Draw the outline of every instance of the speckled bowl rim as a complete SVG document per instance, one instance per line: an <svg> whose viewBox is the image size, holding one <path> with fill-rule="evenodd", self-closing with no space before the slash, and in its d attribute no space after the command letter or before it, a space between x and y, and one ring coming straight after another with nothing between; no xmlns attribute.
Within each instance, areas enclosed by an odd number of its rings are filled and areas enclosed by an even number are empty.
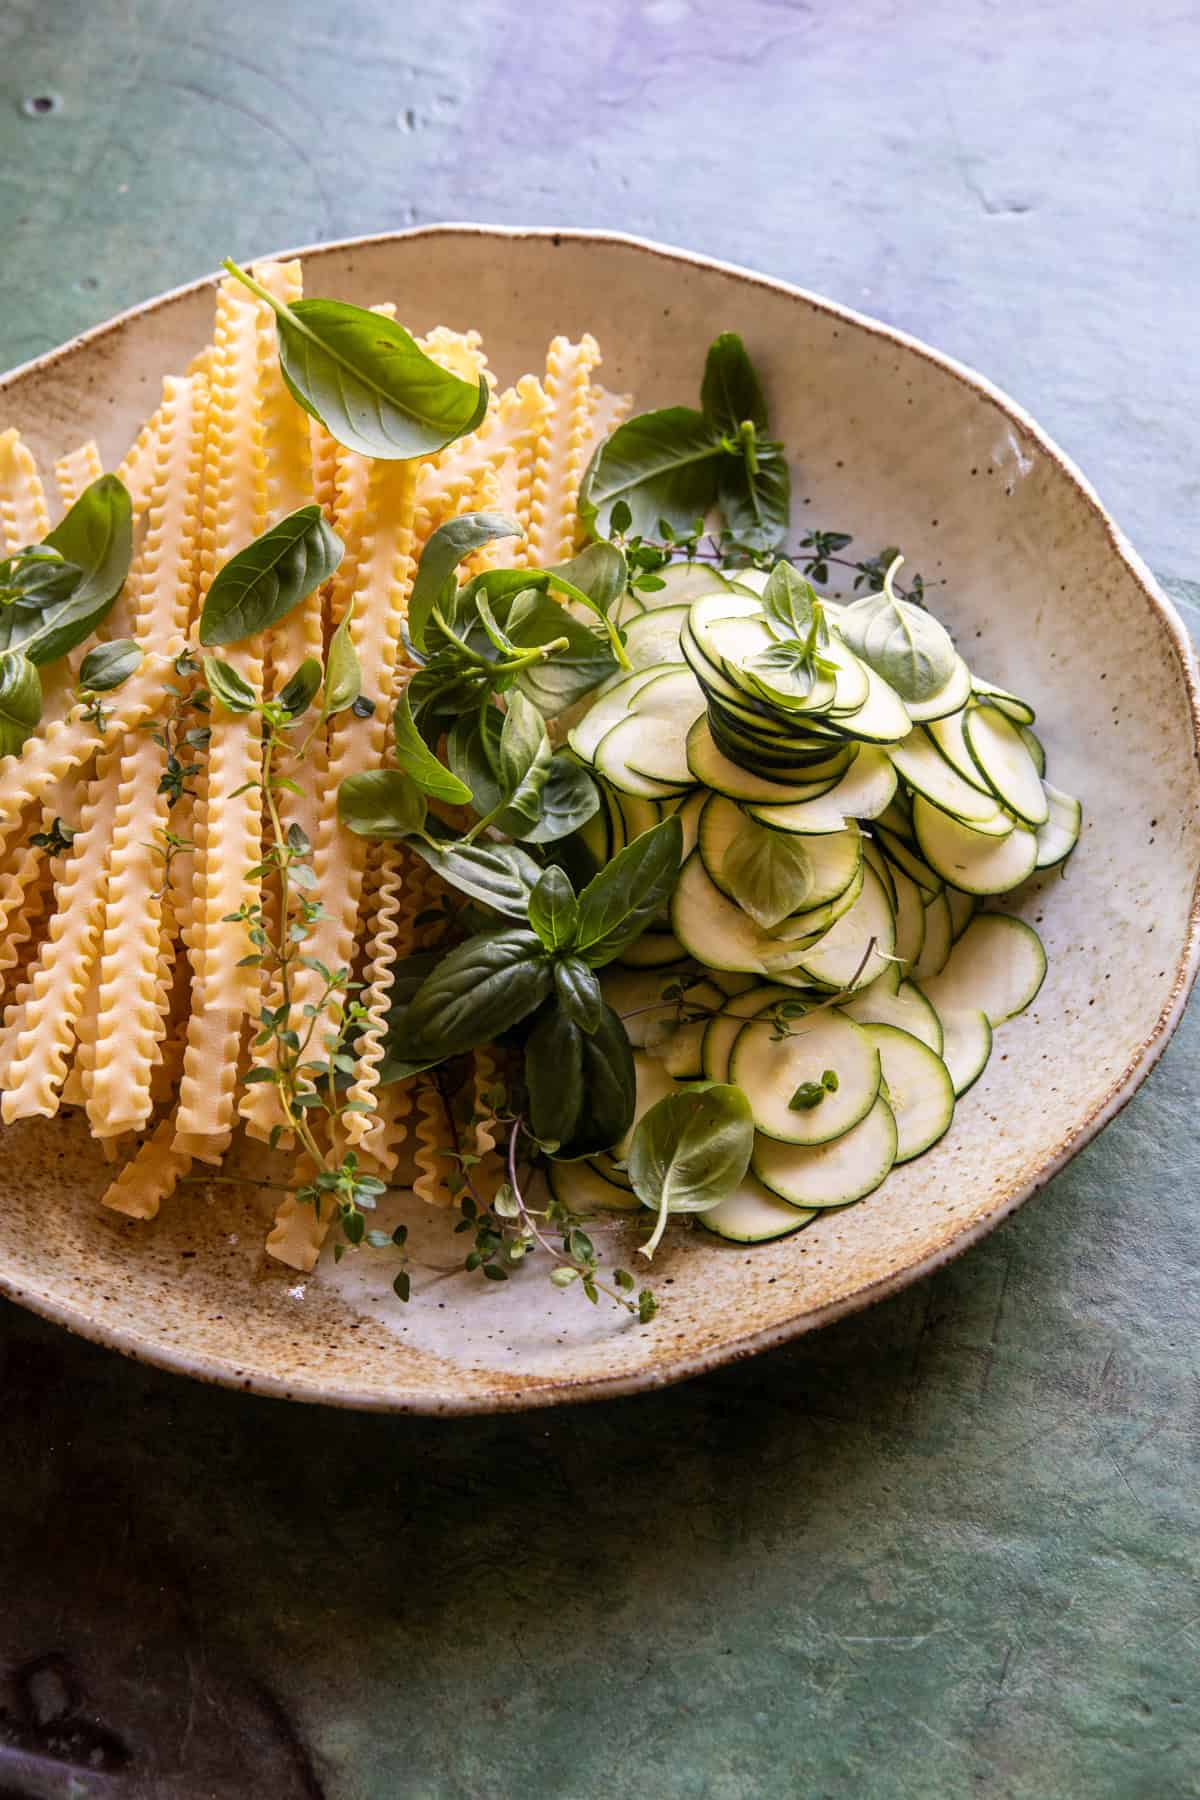
<svg viewBox="0 0 1200 1800"><path fill-rule="evenodd" d="M871 1305L955 1260L1041 1189L1119 1113L1148 1075L1179 1023L1200 965L1200 874L1198 870L1183 950L1177 961L1171 990L1154 1026L1105 1097L1047 1156L1036 1174L936 1250L827 1305L697 1352L668 1355L660 1366L622 1375L536 1384L528 1390L485 1395L400 1392L382 1399L341 1387L297 1386L286 1378L235 1371L234 1362L166 1347L139 1333L111 1325L79 1308L26 1292L0 1268L0 1294L76 1334L139 1361L214 1384L273 1397L372 1412L398 1412L450 1416L525 1410L602 1399L662 1388L775 1347ZM279 257L306 256L452 236L625 246L667 261L725 274L747 285L795 299L921 357L993 403L1050 457L1103 524L1113 551L1131 573L1148 606L1165 627L1179 661L1191 715L1193 752L1200 770L1200 666L1181 617L1078 467L1018 403L980 373L900 330L795 285L739 266L634 235L612 231L449 222L312 244L276 253ZM117 334L129 323L216 284L216 272L159 294L0 376L0 397L19 379L54 368L81 348Z"/></svg>

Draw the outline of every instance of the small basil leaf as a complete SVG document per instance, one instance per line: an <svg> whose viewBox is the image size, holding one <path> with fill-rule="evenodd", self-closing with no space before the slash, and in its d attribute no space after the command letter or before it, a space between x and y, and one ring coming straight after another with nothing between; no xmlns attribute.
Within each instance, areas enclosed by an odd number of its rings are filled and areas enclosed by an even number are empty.
<svg viewBox="0 0 1200 1800"><path fill-rule="evenodd" d="M489 753L492 717L502 722L503 716L498 709L490 706L479 711L459 716L447 735L447 758L454 775L468 789L470 803L481 816L491 816L497 813L503 802L504 795Z"/></svg>
<svg viewBox="0 0 1200 1800"><path fill-rule="evenodd" d="M257 696L253 688L235 668L224 660L207 655L203 660L204 678L210 693L229 711L236 714L247 714L253 712L257 704Z"/></svg>
<svg viewBox="0 0 1200 1800"><path fill-rule="evenodd" d="M350 597L345 612L330 642L327 658L322 705L322 720L327 719L353 706L361 691L361 667L351 634L351 626L354 610L354 598Z"/></svg>
<svg viewBox="0 0 1200 1800"><path fill-rule="evenodd" d="M426 804L424 795L409 776L398 770L377 769L348 776L341 782L338 792L338 814L340 822L358 836L381 839L402 838L420 830L425 822Z"/></svg>
<svg viewBox="0 0 1200 1800"><path fill-rule="evenodd" d="M630 514L630 528L635 534L654 537L662 517L674 530L690 531L712 506L717 494L717 461L725 454L720 437L700 412L684 407L672 407L640 415L621 425L596 451L585 475L578 508L585 526L598 536L610 536L612 508L623 500Z"/></svg>
<svg viewBox="0 0 1200 1800"><path fill-rule="evenodd" d="M80 689L95 692L110 691L119 687L134 674L143 661L143 651L137 643L130 639L119 639L97 646L85 656L80 666L78 685Z"/></svg>
<svg viewBox="0 0 1200 1800"><path fill-rule="evenodd" d="M115 475L104 475L88 486L41 547L50 549L78 571L65 594L57 575L33 606L28 603L32 596L23 593L21 604L0 608L0 650L21 649L31 662L41 666L56 660L85 640L102 621L121 592L132 558L132 504L127 489Z"/></svg>
<svg viewBox="0 0 1200 1800"><path fill-rule="evenodd" d="M589 1035L595 1032L600 1022L604 1008L603 996L598 979L592 969L577 956L565 956L554 964L555 985L559 1002L563 1010L580 1030Z"/></svg>
<svg viewBox="0 0 1200 1800"><path fill-rule="evenodd" d="M206 596L199 623L200 643L209 647L227 645L255 635L275 624L333 574L342 560L344 546L316 504L308 504L290 513L235 554L216 574Z"/></svg>
<svg viewBox="0 0 1200 1800"><path fill-rule="evenodd" d="M520 834L523 843L554 843L575 831L597 812L601 804L599 790L587 770L580 765L568 751L560 751L553 756L540 799L540 811L536 825Z"/></svg>
<svg viewBox="0 0 1200 1800"><path fill-rule="evenodd" d="M795 570L790 563L780 560L772 569L763 592L762 605L764 616L775 634L786 639L806 639L811 628L818 596L810 583Z"/></svg>
<svg viewBox="0 0 1200 1800"><path fill-rule="evenodd" d="M635 1108L635 1071L632 1051L621 1019L605 1005L593 1034L584 1033L559 1006L549 1006L539 1018L526 1044L525 1075L530 1097L530 1119L535 1135L544 1142L557 1143L556 1159L569 1160L600 1153L620 1140L632 1125Z"/></svg>
<svg viewBox="0 0 1200 1800"><path fill-rule="evenodd" d="M434 607L461 560L486 544L500 538L526 535L519 519L505 513L475 512L460 515L439 527L430 537L423 550L408 603L407 626L411 641L419 650L425 647L427 625Z"/></svg>
<svg viewBox="0 0 1200 1800"><path fill-rule="evenodd" d="M552 585L558 585L582 601L601 618L606 618L611 608L624 594L628 579L628 570L624 554L616 545L603 539L589 544L570 560L547 570Z"/></svg>
<svg viewBox="0 0 1200 1800"><path fill-rule="evenodd" d="M280 367L291 394L308 413L322 422L336 440L358 454L378 459L401 460L432 454L481 424L488 405L488 386L482 375L477 385L447 371L425 354L407 331L384 315L338 301L317 298L286 305L229 260L226 269L273 309L277 319Z"/></svg>
<svg viewBox="0 0 1200 1800"><path fill-rule="evenodd" d="M38 725L42 712L42 690L37 667L20 652L0 653L0 758L17 754Z"/></svg>
<svg viewBox="0 0 1200 1800"><path fill-rule="evenodd" d="M277 697L279 703L293 719L301 717L311 704L322 684L323 672L320 661L314 657L308 657L302 662L280 691Z"/></svg>
<svg viewBox="0 0 1200 1800"><path fill-rule="evenodd" d="M573 888L565 872L557 866L552 866L541 875L530 897L528 911L529 923L547 949L553 952L564 948L572 942L578 921L578 906Z"/></svg>
<svg viewBox="0 0 1200 1800"><path fill-rule="evenodd" d="M760 381L740 336L732 332L722 332L713 342L708 351L701 391L701 406L705 417L716 432L735 436L743 421L750 421L758 432L765 433L768 427L766 402Z"/></svg>
<svg viewBox="0 0 1200 1800"><path fill-rule="evenodd" d="M527 929L514 928L470 938L447 954L417 992L407 1015L410 1055L457 1055L494 1039L534 1011L547 996L553 981L551 965L537 936Z"/></svg>
<svg viewBox="0 0 1200 1800"><path fill-rule="evenodd" d="M812 892L816 872L812 854L802 836L768 829L745 817L723 855L720 874L731 897L763 930L770 930L804 906Z"/></svg>
<svg viewBox="0 0 1200 1800"><path fill-rule="evenodd" d="M400 767L425 794L451 804L468 804L472 798L472 789L444 766L427 746L414 725L407 689L402 694L394 712L393 725L397 761Z"/></svg>
<svg viewBox="0 0 1200 1800"><path fill-rule="evenodd" d="M516 690L509 697L500 737L499 754L499 779L505 798L504 808L496 820L497 827L519 837L525 828L536 825L540 816L540 797L549 773L552 754L543 719L539 711Z"/></svg>
<svg viewBox="0 0 1200 1800"><path fill-rule="evenodd" d="M846 607L838 620L838 629L845 643L896 691L903 701L921 702L930 698L948 683L956 665L957 653L947 630L925 610L896 595L891 584L901 559L897 558L885 576L883 591L865 596Z"/></svg>
<svg viewBox="0 0 1200 1800"><path fill-rule="evenodd" d="M787 534L791 511L791 484L788 463L780 445L767 441L760 441L740 456L728 456L721 461L718 484L718 504L726 526L736 543L748 549L761 552L774 550Z"/></svg>
<svg viewBox="0 0 1200 1800"><path fill-rule="evenodd" d="M659 1215L655 1230L642 1252L650 1257L660 1241L670 1214L709 1210L731 1195L745 1176L754 1144L754 1121L747 1098L740 1088L722 1083L686 1088L659 1101L646 1112L634 1130L628 1162L629 1179L640 1201Z"/></svg>
<svg viewBox="0 0 1200 1800"><path fill-rule="evenodd" d="M486 844L463 845L456 839L447 839L444 844L431 843L415 837L409 847L418 855L445 881L473 899L523 923L527 920L530 896L542 873L540 866L516 844Z"/></svg>
<svg viewBox="0 0 1200 1800"><path fill-rule="evenodd" d="M681 823L674 814L634 840L589 883L579 898L580 919L574 948L595 968L612 960L646 929L672 892L678 878L683 842Z"/></svg>

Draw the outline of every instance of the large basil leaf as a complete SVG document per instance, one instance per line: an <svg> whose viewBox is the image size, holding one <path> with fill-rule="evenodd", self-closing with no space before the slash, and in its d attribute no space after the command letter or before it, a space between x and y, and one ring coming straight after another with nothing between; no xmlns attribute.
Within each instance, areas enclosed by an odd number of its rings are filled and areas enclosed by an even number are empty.
<svg viewBox="0 0 1200 1800"><path fill-rule="evenodd" d="M559 1004L570 1019L586 1034L594 1034L600 1022L604 1007L603 995L596 973L577 956L569 955L556 959L554 967L555 984Z"/></svg>
<svg viewBox="0 0 1200 1800"><path fill-rule="evenodd" d="M530 896L542 874L539 864L516 844L482 844L464 845L451 838L440 844L415 837L408 846L448 883L475 900L523 923L527 920Z"/></svg>
<svg viewBox="0 0 1200 1800"><path fill-rule="evenodd" d="M677 531L690 531L709 510L717 497L717 463L724 454L720 436L700 412L684 407L672 407L640 415L618 427L593 456L581 488L579 510L585 526L600 537L610 535L612 507L623 499L631 512L630 533L655 537L663 518Z"/></svg>
<svg viewBox="0 0 1200 1800"><path fill-rule="evenodd" d="M725 852L721 865L722 881L737 904L765 930L769 930L803 907L814 886L815 870L812 856L802 835L771 830L745 817Z"/></svg>
<svg viewBox="0 0 1200 1800"><path fill-rule="evenodd" d="M552 966L538 937L528 929L513 928L472 937L446 955L416 993L408 1012L409 1054L414 1057L455 1055L489 1042L537 1009L550 991L553 981Z"/></svg>
<svg viewBox="0 0 1200 1800"><path fill-rule="evenodd" d="M944 627L920 606L897 597L890 586L895 564L881 592L867 595L849 605L837 620L841 637L858 656L889 683L904 701L923 702L943 688L953 673L957 660L956 648Z"/></svg>
<svg viewBox="0 0 1200 1800"><path fill-rule="evenodd" d="M408 603L407 628L411 642L419 650L425 648L426 630L433 608L442 596L458 565L465 557L490 542L500 538L526 535L519 519L504 513L475 512L460 515L446 522L431 535L423 550Z"/></svg>
<svg viewBox="0 0 1200 1800"><path fill-rule="evenodd" d="M136 672L145 657L141 648L133 639L120 639L98 645L84 657L79 669L79 689L90 692L107 692L118 688Z"/></svg>
<svg viewBox="0 0 1200 1800"><path fill-rule="evenodd" d="M422 828L426 814L426 797L410 776L398 770L378 769L347 776L338 788L338 814L340 823L357 835L374 839L394 839L407 837Z"/></svg>
<svg viewBox="0 0 1200 1800"><path fill-rule="evenodd" d="M504 796L493 759L489 753L491 735L498 737L498 729L492 725L492 718L502 721L503 717L496 708L489 706L477 712L465 714L456 719L447 736L447 758L454 775L469 791L469 801L480 816L494 817L502 805Z"/></svg>
<svg viewBox="0 0 1200 1800"><path fill-rule="evenodd" d="M538 709L516 690L509 694L499 742L499 780L505 802L495 821L499 829L519 838L540 819L540 797L550 772L552 753L544 722Z"/></svg>
<svg viewBox="0 0 1200 1800"><path fill-rule="evenodd" d="M551 866L541 875L530 896L528 912L529 923L547 949L552 952L563 949L572 942L578 921L578 906L572 885L565 872L557 866Z"/></svg>
<svg viewBox="0 0 1200 1800"><path fill-rule="evenodd" d="M414 723L408 693L404 690L395 708L393 723L396 757L399 766L425 794L451 804L465 804L471 801L472 789L442 764L424 742Z"/></svg>
<svg viewBox="0 0 1200 1800"><path fill-rule="evenodd" d="M732 332L722 332L713 342L708 351L701 392L701 405L705 417L717 432L736 437L743 422L749 421L760 432L766 432L768 425L766 402L759 379L740 336Z"/></svg>
<svg viewBox="0 0 1200 1800"><path fill-rule="evenodd" d="M36 728L42 713L42 689L37 667L20 652L0 653L0 758L17 754Z"/></svg>
<svg viewBox="0 0 1200 1800"><path fill-rule="evenodd" d="M612 651L598 639L594 631L567 612L558 600L546 593L528 589L515 597L505 624L509 637L522 650L564 638L567 646L519 671L515 686L549 718L568 709L616 670L618 665Z"/></svg>
<svg viewBox="0 0 1200 1800"><path fill-rule="evenodd" d="M205 598L199 625L200 642L209 647L231 644L268 629L332 575L342 560L344 544L327 522L320 507L312 503L295 510L238 552L218 571Z"/></svg>
<svg viewBox="0 0 1200 1800"><path fill-rule="evenodd" d="M669 1095L649 1109L634 1130L628 1162L629 1179L640 1201L659 1215L653 1235L643 1250L649 1257L660 1242L669 1214L707 1211L731 1195L745 1176L754 1144L754 1122L749 1103L741 1089L727 1084L703 1084Z"/></svg>
<svg viewBox="0 0 1200 1800"><path fill-rule="evenodd" d="M723 458L719 467L718 502L726 527L737 544L756 551L772 551L779 545L787 533L790 521L790 471L781 445L764 439L743 447L741 456Z"/></svg>
<svg viewBox="0 0 1200 1800"><path fill-rule="evenodd" d="M230 260L223 266L274 310L277 319L280 365L286 384L299 405L323 423L335 439L357 454L379 459L400 460L432 454L479 425L488 409L488 386L482 375L477 386L447 371L425 354L407 331L386 316L342 302L316 298L286 305Z"/></svg>
<svg viewBox="0 0 1200 1800"><path fill-rule="evenodd" d="M548 1007L537 1022L525 1046L525 1076L530 1098L530 1120L535 1136L544 1143L557 1145L553 1155L567 1161L595 1154L615 1144L632 1125L635 1106L635 1074L632 1051L622 1022L610 1008L603 1007L595 1032L590 1035L580 1030L558 1005Z"/></svg>
<svg viewBox="0 0 1200 1800"><path fill-rule="evenodd" d="M41 666L57 660L86 639L102 621L121 592L132 558L132 505L127 489L115 475L106 475L91 483L43 543L77 570L68 590L60 571L31 585L23 580L20 600L0 608L0 650L20 649L32 663ZM28 564L40 576L35 558Z"/></svg>
<svg viewBox="0 0 1200 1800"><path fill-rule="evenodd" d="M634 840L589 883L579 898L579 923L574 949L595 968L612 960L646 929L672 892L678 878L683 845L682 826L674 814Z"/></svg>
<svg viewBox="0 0 1200 1800"><path fill-rule="evenodd" d="M601 804L599 791L589 772L577 762L568 750L553 755L541 796L539 817L532 828L519 834L525 843L553 843L575 831L597 812Z"/></svg>
<svg viewBox="0 0 1200 1800"><path fill-rule="evenodd" d="M416 953L397 962L393 971L388 1015L385 1030L383 1059L380 1065L379 1078L381 1086L404 1078L430 1067L439 1058L410 1060L405 1050L409 1039L407 1020L408 1008L425 980L437 966L444 954L440 949Z"/></svg>

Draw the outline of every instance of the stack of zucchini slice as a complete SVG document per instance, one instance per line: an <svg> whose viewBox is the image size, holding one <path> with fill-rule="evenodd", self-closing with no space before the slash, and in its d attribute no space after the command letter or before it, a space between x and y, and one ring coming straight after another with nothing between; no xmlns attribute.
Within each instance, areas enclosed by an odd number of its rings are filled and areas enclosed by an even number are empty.
<svg viewBox="0 0 1200 1800"><path fill-rule="evenodd" d="M627 632L632 671L612 680L568 737L573 751L598 777L605 803L586 831L598 863L672 811L684 826L685 861L670 909L606 977L607 1000L627 1021L638 1069L638 1116L677 1084L702 1079L734 1082L747 1093L758 1130L751 1173L734 1197L699 1218L714 1233L746 1243L777 1237L877 1189L891 1168L926 1151L950 1126L956 1102L986 1066L994 1029L1031 1003L1045 975L1045 956L1034 929L1009 913L977 911L981 898L1003 894L1069 855L1080 834L1080 804L1048 783L1031 706L974 675L956 654L948 681L920 702L905 701L870 663L870 641L853 652L838 631L843 609L829 602L821 671L803 704L776 705L759 677L766 634L758 591L763 578L674 565ZM619 1147L585 1164L554 1164L554 1182L573 1205L636 1206Z"/></svg>

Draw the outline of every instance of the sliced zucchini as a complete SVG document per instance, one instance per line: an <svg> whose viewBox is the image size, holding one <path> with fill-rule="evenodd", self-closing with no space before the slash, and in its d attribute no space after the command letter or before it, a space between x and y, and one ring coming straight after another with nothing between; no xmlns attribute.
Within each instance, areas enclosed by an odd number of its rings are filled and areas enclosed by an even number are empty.
<svg viewBox="0 0 1200 1800"><path fill-rule="evenodd" d="M960 937L974 914L976 907L976 902L973 896L967 894L948 884L945 890L951 917L952 934L955 941Z"/></svg>
<svg viewBox="0 0 1200 1800"><path fill-rule="evenodd" d="M1047 782L1043 782L1048 808L1048 818L1037 830L1037 867L1044 868L1054 866L1063 861L1075 847L1080 835L1082 814L1080 802Z"/></svg>
<svg viewBox="0 0 1200 1800"><path fill-rule="evenodd" d="M613 856L611 829L608 810L603 802L579 830L579 837L595 864L597 870L604 867Z"/></svg>
<svg viewBox="0 0 1200 1800"><path fill-rule="evenodd" d="M817 1216L815 1211L800 1209L781 1200L748 1172L734 1193L715 1207L697 1214L700 1224L711 1233L726 1240L743 1244L762 1243L789 1235L809 1223Z"/></svg>
<svg viewBox="0 0 1200 1800"><path fill-rule="evenodd" d="M916 844L890 830L881 823L877 828L877 835L886 854L895 869L903 871L917 886L921 893L923 903L942 889L942 878L931 869L918 852Z"/></svg>
<svg viewBox="0 0 1200 1800"><path fill-rule="evenodd" d="M743 993L728 997L721 1016L708 1020L702 1044L702 1068L705 1079L724 1083L728 1081L733 1048L744 1023L762 1014L766 1008L781 1000L794 1000L795 994L784 986L757 983Z"/></svg>
<svg viewBox="0 0 1200 1800"><path fill-rule="evenodd" d="M679 632L688 615L688 606L661 606L641 614L626 626L625 650L632 669L636 671L681 660Z"/></svg>
<svg viewBox="0 0 1200 1800"><path fill-rule="evenodd" d="M605 692L568 734L568 742L577 755L587 762L592 760L596 746L611 727L627 716L638 693L661 674L661 668L641 669L625 676Z"/></svg>
<svg viewBox="0 0 1200 1800"><path fill-rule="evenodd" d="M949 958L954 940L951 913L944 889L931 899L924 908L925 920L924 940L921 952L910 970L913 980L920 982L941 972Z"/></svg>
<svg viewBox="0 0 1200 1800"><path fill-rule="evenodd" d="M625 843L630 843L660 822L664 816L664 803L656 800L614 792L614 800L623 822Z"/></svg>
<svg viewBox="0 0 1200 1800"><path fill-rule="evenodd" d="M910 970L919 959L923 948L926 930L926 917L922 890L902 866L897 863L890 865L896 898L894 911L896 926L895 953L905 971Z"/></svg>
<svg viewBox="0 0 1200 1800"><path fill-rule="evenodd" d="M683 835L681 862L689 856L697 843L699 823L703 808L710 795L702 788L678 802L670 801L663 803L664 816L673 810L679 818Z"/></svg>
<svg viewBox="0 0 1200 1800"><path fill-rule="evenodd" d="M676 1001L662 1002L663 989L684 977L693 976L697 973L693 963L685 962L673 968L666 967L660 971L621 967L616 963L606 966L599 979L605 1002L622 1020L631 1045L637 1050L650 1050L661 1055L659 1043L665 1043L664 1022L669 1021L675 1009Z"/></svg>
<svg viewBox="0 0 1200 1800"><path fill-rule="evenodd" d="M780 781L751 772L723 754L714 741L707 717L696 719L687 733L685 755L691 778L732 799L748 802L768 800L778 805L808 802L812 790L796 782ZM818 784L821 793L827 791L823 784Z"/></svg>
<svg viewBox="0 0 1200 1800"><path fill-rule="evenodd" d="M864 746L839 783L819 799L788 804L767 804L758 800L747 801L747 811L760 822L774 829L809 834L822 834L844 828L847 820L874 818L885 809L896 789L896 772L888 756L874 746Z"/></svg>
<svg viewBox="0 0 1200 1800"><path fill-rule="evenodd" d="M821 1146L801 1146L786 1144L757 1133L751 1161L752 1171L769 1190L791 1205L819 1209L843 1206L865 1197L881 1184L894 1164L897 1145L897 1129L890 1107L879 1094L865 1116L841 1136Z"/></svg>
<svg viewBox="0 0 1200 1800"><path fill-rule="evenodd" d="M686 861L671 901L671 920L675 936L698 961L708 969L738 971L766 977L794 967L804 947L783 944L778 937L764 931L711 881L698 850Z"/></svg>
<svg viewBox="0 0 1200 1800"><path fill-rule="evenodd" d="M897 904L897 895L892 868L873 839L865 837L862 842L863 855L878 876L884 887L895 915ZM826 840L815 840L821 842Z"/></svg>
<svg viewBox="0 0 1200 1800"><path fill-rule="evenodd" d="M636 1049L633 1053L636 1087L634 1123L613 1148L613 1154L621 1159L628 1156L633 1133L637 1123L650 1108L677 1090L677 1083L660 1059L646 1051Z"/></svg>
<svg viewBox="0 0 1200 1800"><path fill-rule="evenodd" d="M980 836L917 796L912 810L919 848L935 872L965 892L977 894L999 894L1017 887L1033 873L1037 858L1037 841L1034 833L1020 824L1004 839Z"/></svg>
<svg viewBox="0 0 1200 1800"><path fill-rule="evenodd" d="M827 930L814 948L801 952L793 969L817 984L835 991L866 986L877 977L895 951L895 921L886 891L872 868L863 864L863 889L856 903Z"/></svg>
<svg viewBox="0 0 1200 1800"><path fill-rule="evenodd" d="M891 991L885 975L843 1004L840 1009L858 1023L896 1026L917 1038L938 1054L942 1052L943 1030L936 1010L921 990L910 981L902 981L895 992Z"/></svg>
<svg viewBox="0 0 1200 1800"><path fill-rule="evenodd" d="M675 561L653 572L664 585L661 589L649 591L637 590L637 596L643 606L649 611L671 607L683 603L690 604L699 599L718 594L727 595L734 590L730 579L722 573L700 562Z"/></svg>
<svg viewBox="0 0 1200 1800"><path fill-rule="evenodd" d="M1045 750L1040 740L1030 727L1022 725L1019 729L1022 740L1029 752L1040 777L1045 778L1046 762Z"/></svg>
<svg viewBox="0 0 1200 1800"><path fill-rule="evenodd" d="M1035 827L1045 822L1048 814L1048 804L1039 773L1016 723L995 705L981 704L971 708L965 715L963 728L967 746L982 776L1004 806L1025 824Z"/></svg>
<svg viewBox="0 0 1200 1800"><path fill-rule="evenodd" d="M870 1025L862 1028L875 1044L881 1057L882 1087L894 1116L897 1134L896 1163L901 1164L924 1152L946 1133L953 1118L955 1097L953 1081L943 1059L923 1041L892 1025Z"/></svg>
<svg viewBox="0 0 1200 1800"><path fill-rule="evenodd" d="M797 889L793 913L821 907L844 893L857 873L862 855L862 840L856 826L843 831L802 840L788 846L807 878ZM759 835L770 846L767 829L755 823L733 801L714 793L702 810L697 842L709 876L728 897L737 899L723 871L725 857L736 838Z"/></svg>
<svg viewBox="0 0 1200 1800"><path fill-rule="evenodd" d="M1032 706L1009 691L972 676L972 691L1000 709L1017 724L1030 726L1035 723L1036 715Z"/></svg>
<svg viewBox="0 0 1200 1800"><path fill-rule="evenodd" d="M969 700L971 692L971 674L967 665L960 656L956 663L954 671L942 688L922 702L904 702L910 717L915 723L937 720L959 711Z"/></svg>
<svg viewBox="0 0 1200 1800"><path fill-rule="evenodd" d="M611 1183L586 1161L568 1162L551 1160L547 1166L547 1178L552 1193L560 1205L580 1214L613 1211L627 1212L640 1210L641 1204L633 1193Z"/></svg>
<svg viewBox="0 0 1200 1800"><path fill-rule="evenodd" d="M619 960L623 965L638 968L661 968L686 959L688 953L682 944L671 932L649 929L622 950Z"/></svg>
<svg viewBox="0 0 1200 1800"><path fill-rule="evenodd" d="M1046 974L1046 956L1037 932L1022 919L999 913L978 913L953 948L943 972L923 984L923 990L938 1012L983 1010L994 1027L1025 1010L1037 995Z"/></svg>
<svg viewBox="0 0 1200 1800"><path fill-rule="evenodd" d="M968 747L964 733L964 723L967 707L947 716L925 724L923 728L937 752L963 781L985 794L991 794L991 790L980 772Z"/></svg>
<svg viewBox="0 0 1200 1800"><path fill-rule="evenodd" d="M765 590L769 577L767 571L751 568L726 570L727 578L737 586L756 596L761 596Z"/></svg>
<svg viewBox="0 0 1200 1800"><path fill-rule="evenodd" d="M993 1041L993 1029L983 1010L958 1009L939 1012L943 1033L942 1058L950 1074L957 1099L969 1089L983 1071L990 1057Z"/></svg>
<svg viewBox="0 0 1200 1800"><path fill-rule="evenodd" d="M868 697L857 710L837 720L838 727L848 735L869 743L879 744L900 742L912 729L912 720L902 700L885 680L864 663L868 678Z"/></svg>
<svg viewBox="0 0 1200 1800"><path fill-rule="evenodd" d="M868 1113L880 1089L879 1050L867 1031L833 1008L825 1008L793 1023L790 1036L776 1042L771 1024L756 1019L739 1032L730 1060L730 1080L746 1093L758 1131L788 1144L822 1144L841 1136ZM824 1095L815 1106L795 1108L790 1104L801 1088L810 1085ZM822 1079L829 1071L836 1079L836 1088L823 1088Z"/></svg>
<svg viewBox="0 0 1200 1800"><path fill-rule="evenodd" d="M1012 823L993 793L983 791L964 780L937 749L926 731L917 728L889 752L895 767L909 786L951 816L971 825L974 831L1005 837L1012 828Z"/></svg>
<svg viewBox="0 0 1200 1800"><path fill-rule="evenodd" d="M605 780L622 792L660 798L691 787L692 781L686 758L685 722L636 712L606 733L595 753L595 767Z"/></svg>

